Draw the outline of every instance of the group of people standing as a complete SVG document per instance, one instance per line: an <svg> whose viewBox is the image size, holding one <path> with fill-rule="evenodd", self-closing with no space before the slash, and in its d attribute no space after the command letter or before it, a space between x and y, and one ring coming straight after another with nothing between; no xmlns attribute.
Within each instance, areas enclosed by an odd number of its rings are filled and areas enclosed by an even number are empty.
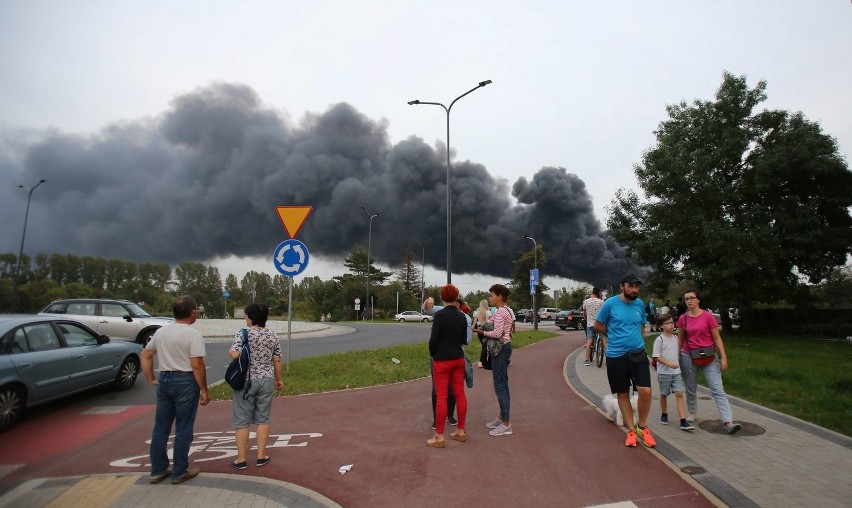
<svg viewBox="0 0 852 508"><path fill-rule="evenodd" d="M661 423L668 424L666 398L672 392L677 395L681 429L687 431L694 430L693 425L697 418L697 374L700 369L704 374L728 434L733 434L741 430L741 425L734 422L728 400L723 388L721 373L728 368L727 354L715 319L711 313L702 309L699 291L689 290L683 294L686 310L677 321L678 336L672 335L675 325L674 317L669 312L658 316L655 324L661 327L662 334L656 339L652 355L658 364L658 380L660 385ZM638 297L642 282L634 273L624 275L620 285L620 294L608 299L602 304L594 317L594 330L607 338L607 376L611 391L615 393L628 431L625 446L635 447L640 440L646 447L654 447L656 442L647 424L651 401L650 364L645 348L643 333L647 318L643 302ZM638 421L635 426L630 396L631 384L638 396ZM679 393L686 391L686 409Z"/></svg>
<svg viewBox="0 0 852 508"><path fill-rule="evenodd" d="M201 333L191 326L198 319L198 307L195 299L190 296L180 296L173 305L174 322L158 329L142 352L141 361L142 370L149 383L157 388L155 420L150 447L151 472L150 483L157 484L171 476L171 484L180 484L199 475L199 468L189 468L188 454L193 438L193 429L198 407L209 404L205 365L206 347ZM251 424L256 425L257 455L255 465L260 468L272 460L266 453L266 444L270 433L269 422L274 391L283 388L280 342L275 333L266 328L269 310L265 304L253 303L245 307L246 327L237 332L229 352L231 359L239 358L242 348L248 347L250 356L247 387L233 392L233 422L238 453L237 459L230 465L237 470L248 469L249 431ZM167 451L167 445L173 424L175 432L171 470ZM155 378L153 364L155 355L158 361L159 373Z"/></svg>
<svg viewBox="0 0 852 508"><path fill-rule="evenodd" d="M440 295L443 306L434 305L434 299L427 299L422 306L423 311L434 316L429 342L429 350L432 367L433 388L434 436L425 442L428 447L445 448L445 426L447 422L456 424L458 428L449 435L451 439L461 442L466 442L467 399L465 392L465 371L466 365L464 345L470 343L472 332L477 334L483 346L480 363L489 361L492 372L493 384L499 407L499 416L486 424L491 436L511 435L513 431L510 420L510 396L508 380L508 368L512 352L512 334L514 330L514 316L508 306L509 290L505 285L495 284L489 288L491 305L496 309L493 313L489 312L487 302L483 299L472 319L463 309L458 289L449 283L441 289ZM451 405L455 405L458 417L452 418Z"/></svg>

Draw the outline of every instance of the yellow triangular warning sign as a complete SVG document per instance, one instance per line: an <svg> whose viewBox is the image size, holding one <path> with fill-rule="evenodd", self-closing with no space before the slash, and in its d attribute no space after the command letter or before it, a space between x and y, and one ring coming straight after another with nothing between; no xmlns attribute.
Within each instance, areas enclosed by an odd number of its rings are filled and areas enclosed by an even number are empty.
<svg viewBox="0 0 852 508"><path fill-rule="evenodd" d="M312 210L312 206L278 206L276 209L282 223L291 239L295 238L296 235L307 217Z"/></svg>

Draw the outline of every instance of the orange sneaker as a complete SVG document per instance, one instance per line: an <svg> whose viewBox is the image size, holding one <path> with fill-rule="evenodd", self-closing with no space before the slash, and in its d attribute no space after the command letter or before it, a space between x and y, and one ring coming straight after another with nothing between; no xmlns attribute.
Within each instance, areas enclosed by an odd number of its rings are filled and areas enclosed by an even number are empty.
<svg viewBox="0 0 852 508"><path fill-rule="evenodd" d="M651 433L649 427L645 427L640 429L641 433L640 434L640 438L643 443L646 447L652 448L656 446L656 442Z"/></svg>
<svg viewBox="0 0 852 508"><path fill-rule="evenodd" d="M630 430L627 435L626 442L625 440L625 445L629 447L636 447L637 445L637 435L635 431L634 430Z"/></svg>

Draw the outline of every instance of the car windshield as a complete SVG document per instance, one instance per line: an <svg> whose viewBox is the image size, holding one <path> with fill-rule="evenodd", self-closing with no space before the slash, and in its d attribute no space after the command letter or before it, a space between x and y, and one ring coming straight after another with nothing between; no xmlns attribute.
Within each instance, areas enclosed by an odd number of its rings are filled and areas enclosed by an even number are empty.
<svg viewBox="0 0 852 508"><path fill-rule="evenodd" d="M139 317L143 318L148 317L153 317L143 309L137 304L128 304L127 306L131 312L134 317Z"/></svg>

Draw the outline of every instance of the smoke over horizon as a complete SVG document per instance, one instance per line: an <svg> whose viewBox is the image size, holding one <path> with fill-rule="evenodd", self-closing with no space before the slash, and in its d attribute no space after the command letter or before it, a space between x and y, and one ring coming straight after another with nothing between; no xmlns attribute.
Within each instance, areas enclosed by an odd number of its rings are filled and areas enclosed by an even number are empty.
<svg viewBox="0 0 852 508"><path fill-rule="evenodd" d="M246 85L217 83L178 96L161 116L114 123L91 135L77 135L54 130L39 132L2 132L0 150L0 252L18 252L27 193L16 187L47 180L32 196L25 252L55 252L175 264L185 261L207 262L221 257L270 255L286 235L274 207L285 205L309 205L314 208L298 235L313 255L343 258L357 244L366 245L368 218L360 206L380 215L372 225L371 257L383 264L397 267L408 245L417 253L425 235L429 240L429 252L446 252L446 153L413 136L391 145L385 121L371 120L347 103L332 104L324 113L311 113L295 125L273 108L263 105L256 92ZM491 175L482 164L458 160L452 166L453 272L509 277L519 253L532 249L524 234L534 237L547 254L547 274L600 285L615 283L633 266L622 247L602 230L583 180L561 167L542 167L529 181L522 177L513 184ZM445 258L430 265L446 270Z"/></svg>

